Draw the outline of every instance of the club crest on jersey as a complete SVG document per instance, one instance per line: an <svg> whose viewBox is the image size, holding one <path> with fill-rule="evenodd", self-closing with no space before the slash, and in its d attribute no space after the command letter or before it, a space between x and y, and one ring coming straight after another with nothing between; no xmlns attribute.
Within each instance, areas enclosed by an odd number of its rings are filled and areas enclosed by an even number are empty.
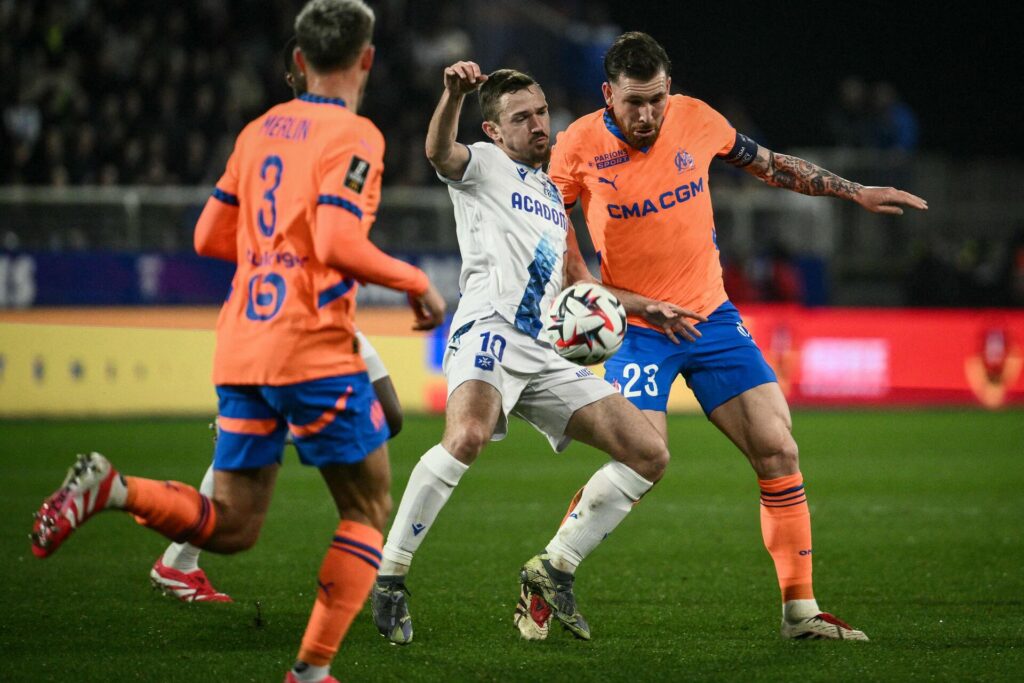
<svg viewBox="0 0 1024 683"><path fill-rule="evenodd" d="M494 358L488 355L481 354L477 354L475 358L475 366L482 370L489 371L493 371L495 362Z"/></svg>
<svg viewBox="0 0 1024 683"><path fill-rule="evenodd" d="M627 163L630 159L628 150L624 149L621 149L595 156L593 162L597 169L605 169L623 163Z"/></svg>
<svg viewBox="0 0 1024 683"><path fill-rule="evenodd" d="M685 150L679 149L675 155L674 162L678 173L695 169L695 162L691 155Z"/></svg>
<svg viewBox="0 0 1024 683"><path fill-rule="evenodd" d="M561 208L563 205L561 194L557 187L550 179L546 178L543 181L543 194L557 206Z"/></svg>

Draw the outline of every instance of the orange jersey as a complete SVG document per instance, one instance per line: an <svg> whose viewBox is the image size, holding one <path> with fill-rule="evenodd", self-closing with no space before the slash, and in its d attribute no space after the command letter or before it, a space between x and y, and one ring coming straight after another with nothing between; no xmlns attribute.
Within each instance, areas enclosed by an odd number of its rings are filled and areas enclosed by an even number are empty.
<svg viewBox="0 0 1024 683"><path fill-rule="evenodd" d="M219 315L213 378L215 384L282 385L366 370L355 340L354 311L357 285L355 280L319 261L314 248L318 207L327 206L356 216L351 228L365 234L378 210L385 139L373 123L347 109L341 100L306 94L273 108L247 126L239 136L225 172L217 184L212 198L238 207L234 238L237 267L230 294Z"/></svg>
<svg viewBox="0 0 1024 683"><path fill-rule="evenodd" d="M660 134L652 146L640 150L627 143L609 111L603 110L582 117L558 136L548 174L561 190L568 208L580 199L589 231L600 259L603 282L707 315L727 300L716 239L708 175L709 164L715 156L729 153L736 141L736 131L723 116L700 100L680 95L670 96ZM629 322L644 327L652 327L633 315Z"/></svg>

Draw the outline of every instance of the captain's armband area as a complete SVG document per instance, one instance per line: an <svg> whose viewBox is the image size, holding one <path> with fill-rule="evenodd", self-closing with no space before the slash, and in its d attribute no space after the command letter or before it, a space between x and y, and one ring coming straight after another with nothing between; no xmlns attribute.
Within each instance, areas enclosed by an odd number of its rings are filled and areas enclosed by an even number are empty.
<svg viewBox="0 0 1024 683"><path fill-rule="evenodd" d="M731 150L726 154L720 157L725 162L740 168L747 166L757 157L758 145L753 139L741 133L737 132L735 142Z"/></svg>

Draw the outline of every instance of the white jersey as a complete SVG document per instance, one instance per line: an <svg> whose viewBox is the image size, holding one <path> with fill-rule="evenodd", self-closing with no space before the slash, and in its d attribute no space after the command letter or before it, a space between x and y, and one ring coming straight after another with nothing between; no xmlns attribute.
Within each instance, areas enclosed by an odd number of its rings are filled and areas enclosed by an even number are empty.
<svg viewBox="0 0 1024 683"><path fill-rule="evenodd" d="M462 262L460 277L460 301L452 323L452 329L496 313L517 329L536 339L542 328L541 317L562 288L564 259L568 223L559 190L544 172L514 161L491 142L479 142L468 146L471 155L462 179L457 181L439 176L447 185L453 203Z"/></svg>

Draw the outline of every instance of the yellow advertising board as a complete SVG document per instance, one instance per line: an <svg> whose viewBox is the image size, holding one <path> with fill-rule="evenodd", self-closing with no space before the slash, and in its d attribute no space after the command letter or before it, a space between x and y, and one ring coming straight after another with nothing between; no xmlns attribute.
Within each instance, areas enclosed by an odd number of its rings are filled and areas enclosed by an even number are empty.
<svg viewBox="0 0 1024 683"><path fill-rule="evenodd" d="M96 327L72 325L0 324L0 354L3 364L0 374L0 415L7 417L64 415L213 414L216 409L216 397L210 379L213 332L201 330Z"/></svg>
<svg viewBox="0 0 1024 683"><path fill-rule="evenodd" d="M66 314L0 316L0 418L67 416L212 415L216 412L216 397L211 381L215 312L141 311L104 309L92 315L82 309ZM443 412L447 387L437 365L437 354L428 336L408 334L408 312L360 310L360 324L389 370L404 409L410 413ZM679 380L670 399L670 410L691 412L698 409L691 393ZM399 334L380 334L383 329Z"/></svg>

